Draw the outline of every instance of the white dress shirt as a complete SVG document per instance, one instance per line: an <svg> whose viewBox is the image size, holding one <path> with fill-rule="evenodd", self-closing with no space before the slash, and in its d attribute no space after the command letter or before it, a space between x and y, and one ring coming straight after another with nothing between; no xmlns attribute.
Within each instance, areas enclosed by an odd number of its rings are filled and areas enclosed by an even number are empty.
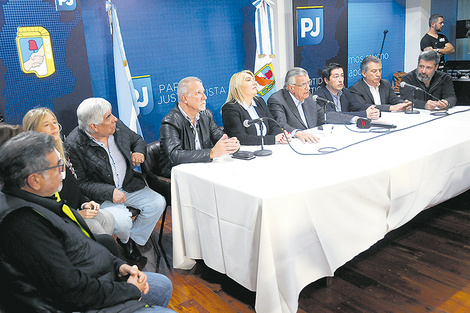
<svg viewBox="0 0 470 313"><path fill-rule="evenodd" d="M369 88L370 91L372 95L374 100L374 104L379 105L381 105L381 102L379 90L380 83L376 86L378 87L374 87L368 84L366 80L364 78L364 81Z"/></svg>

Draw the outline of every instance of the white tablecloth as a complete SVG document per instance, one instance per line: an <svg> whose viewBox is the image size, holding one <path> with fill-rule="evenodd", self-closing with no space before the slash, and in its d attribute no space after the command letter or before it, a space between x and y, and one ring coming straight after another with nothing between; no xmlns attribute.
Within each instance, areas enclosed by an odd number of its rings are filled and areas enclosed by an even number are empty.
<svg viewBox="0 0 470 313"><path fill-rule="evenodd" d="M175 268L189 269L194 265L193 259L203 259L208 266L227 275L256 294L256 312L297 312L299 292L308 284L320 278L333 275L335 270L384 237L386 233L406 223L424 209L444 201L470 188L470 112L464 111L469 107L455 107L448 112L454 113L441 119L430 115L427 110L415 115L400 113L383 113L382 119L399 126L388 134L349 131L344 125L335 125L331 133L313 130L321 139L321 143L314 145L303 144L296 139L291 143L295 149L304 153L316 153L320 147L336 147L340 151L322 155L298 155L286 145L265 146L274 154L248 161L222 157L210 163L184 164L172 169L173 264ZM254 150L260 147L243 147L244 150Z"/></svg>

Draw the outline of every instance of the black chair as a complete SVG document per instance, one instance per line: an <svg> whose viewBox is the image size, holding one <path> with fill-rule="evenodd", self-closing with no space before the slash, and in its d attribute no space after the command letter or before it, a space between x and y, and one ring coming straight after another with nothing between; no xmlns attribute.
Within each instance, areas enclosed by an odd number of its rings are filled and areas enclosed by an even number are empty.
<svg viewBox="0 0 470 313"><path fill-rule="evenodd" d="M165 197L167 205L165 209L162 214L160 231L158 243L162 246L162 241L164 225L166 215L168 206L171 206L171 180L168 178L160 176L161 171L159 165L161 149L160 145L160 141L157 141L147 144L147 156L145 162L141 164L142 171L144 175L146 181L149 187L150 188Z"/></svg>

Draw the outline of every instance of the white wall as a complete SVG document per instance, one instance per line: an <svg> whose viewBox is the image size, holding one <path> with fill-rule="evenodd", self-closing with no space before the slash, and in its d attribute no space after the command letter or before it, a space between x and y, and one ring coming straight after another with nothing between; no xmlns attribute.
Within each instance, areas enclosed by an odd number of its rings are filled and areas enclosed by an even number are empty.
<svg viewBox="0 0 470 313"><path fill-rule="evenodd" d="M292 4L292 0L274 0L275 4L273 9L275 18L275 38L277 38L275 45L275 53L276 57L273 61L273 65L276 77L276 86L277 90L283 89L285 75L289 69L290 69L294 66L293 37L293 27Z"/></svg>
<svg viewBox="0 0 470 313"><path fill-rule="evenodd" d="M417 61L420 51L420 40L429 29L428 20L430 16L431 6L431 0L406 0L406 12L405 35L405 50L404 71L408 72L417 67Z"/></svg>

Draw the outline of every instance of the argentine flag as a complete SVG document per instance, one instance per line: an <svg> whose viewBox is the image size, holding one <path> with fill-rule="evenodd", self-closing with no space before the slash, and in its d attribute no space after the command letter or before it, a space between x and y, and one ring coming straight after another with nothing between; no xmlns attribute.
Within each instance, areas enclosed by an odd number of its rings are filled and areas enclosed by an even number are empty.
<svg viewBox="0 0 470 313"><path fill-rule="evenodd" d="M257 0L252 3L256 8L255 15L256 54L255 59L254 73L257 84L258 95L262 97L266 102L270 95L276 91L275 85L276 83L272 61L275 56L274 53L274 36L273 32L274 26L272 5L275 4L269 0Z"/></svg>
<svg viewBox="0 0 470 313"><path fill-rule="evenodd" d="M106 10L107 10L110 22L110 29L113 40L113 50L114 60L115 76L119 118L125 125L138 134L142 136L142 133L138 118L139 113L139 109L129 68L126 57L121 34L119 23L115 6L111 1L106 1Z"/></svg>

